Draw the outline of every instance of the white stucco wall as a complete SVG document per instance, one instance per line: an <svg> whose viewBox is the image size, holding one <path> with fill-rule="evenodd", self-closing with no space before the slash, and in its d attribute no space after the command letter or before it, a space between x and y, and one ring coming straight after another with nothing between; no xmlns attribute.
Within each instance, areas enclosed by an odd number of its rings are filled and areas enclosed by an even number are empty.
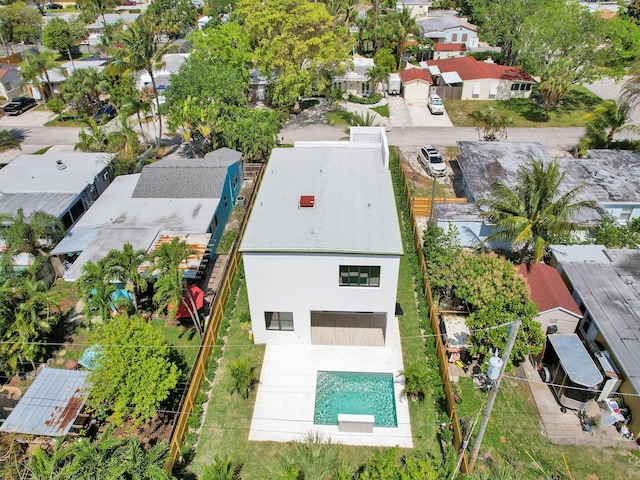
<svg viewBox="0 0 640 480"><path fill-rule="evenodd" d="M284 344L311 344L310 311L378 312L387 314L387 322L394 317L399 266L399 256L378 255L257 253L245 252L243 256L254 339L255 343ZM380 266L380 287L339 286L339 265L370 266ZM293 312L294 331L266 330L265 312Z"/></svg>
<svg viewBox="0 0 640 480"><path fill-rule="evenodd" d="M479 47L479 40L476 32L463 27L456 28L451 28L444 31L444 37L447 43L465 43L468 50L470 50ZM464 41L463 39L463 35L468 35Z"/></svg>
<svg viewBox="0 0 640 480"><path fill-rule="evenodd" d="M512 81L507 81L495 79L478 79L474 80L468 80L463 83L462 100L508 100L512 98L529 98L531 94L531 90L515 91L511 90ZM495 92L492 96L492 88L495 88Z"/></svg>
<svg viewBox="0 0 640 480"><path fill-rule="evenodd" d="M575 333L579 322L581 318L560 309L556 309L554 310L541 313L536 320L541 323L542 332L546 333L549 324L556 323L558 326L558 334L570 334Z"/></svg>
<svg viewBox="0 0 640 480"><path fill-rule="evenodd" d="M420 80L405 84L404 83L402 87L403 91L403 98L410 100L424 100L428 99L430 91L430 84L426 82L418 81Z"/></svg>

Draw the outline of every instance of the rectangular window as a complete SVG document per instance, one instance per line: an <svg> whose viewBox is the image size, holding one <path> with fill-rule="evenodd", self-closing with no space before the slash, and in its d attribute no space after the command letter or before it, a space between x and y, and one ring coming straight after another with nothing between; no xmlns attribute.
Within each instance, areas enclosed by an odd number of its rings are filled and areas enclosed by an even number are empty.
<svg viewBox="0 0 640 480"><path fill-rule="evenodd" d="M481 90L481 85L479 84L475 84L473 85L472 98L479 98Z"/></svg>
<svg viewBox="0 0 640 480"><path fill-rule="evenodd" d="M217 228L218 224L218 220L217 215L214 215L213 221L211 225L211 232L215 232Z"/></svg>
<svg viewBox="0 0 640 480"><path fill-rule="evenodd" d="M265 312L266 329L269 330L290 331L294 331L293 324L293 316L292 312Z"/></svg>
<svg viewBox="0 0 640 480"><path fill-rule="evenodd" d="M520 83L520 89L521 91L525 91L526 89L527 84L522 83L521 85Z"/></svg>
<svg viewBox="0 0 640 480"><path fill-rule="evenodd" d="M456 43L457 41L457 34L452 34L451 41L451 43Z"/></svg>
<svg viewBox="0 0 640 480"><path fill-rule="evenodd" d="M234 174L233 176L232 183L233 189L235 189L237 185L238 181L238 177L237 174Z"/></svg>
<svg viewBox="0 0 640 480"><path fill-rule="evenodd" d="M462 43L466 43L468 39L468 34L463 34L461 40Z"/></svg>
<svg viewBox="0 0 640 480"><path fill-rule="evenodd" d="M526 88L525 89L526 91L530 91L532 88L532 84L530 83L525 84Z"/></svg>
<svg viewBox="0 0 640 480"><path fill-rule="evenodd" d="M512 83L511 88L512 91L516 91L519 90L520 86L520 84L518 83Z"/></svg>
<svg viewBox="0 0 640 480"><path fill-rule="evenodd" d="M12 87L11 82L7 82L9 81L3 83L6 92L10 92L12 89Z"/></svg>
<svg viewBox="0 0 640 480"><path fill-rule="evenodd" d="M380 279L380 266L340 266L339 271L340 274L339 285L342 286L379 287Z"/></svg>
<svg viewBox="0 0 640 480"><path fill-rule="evenodd" d="M228 208L228 199L226 195L225 194L223 201L224 199L224 205L225 209Z"/></svg>

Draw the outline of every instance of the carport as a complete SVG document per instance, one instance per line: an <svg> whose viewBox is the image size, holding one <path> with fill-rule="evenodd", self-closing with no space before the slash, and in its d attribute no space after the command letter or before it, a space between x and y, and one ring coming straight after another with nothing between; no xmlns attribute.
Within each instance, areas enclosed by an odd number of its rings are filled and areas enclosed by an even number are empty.
<svg viewBox="0 0 640 480"><path fill-rule="evenodd" d="M321 311L311 311L311 343L317 345L338 345L361 346L384 346L386 331L386 314L370 312L343 312Z"/></svg>

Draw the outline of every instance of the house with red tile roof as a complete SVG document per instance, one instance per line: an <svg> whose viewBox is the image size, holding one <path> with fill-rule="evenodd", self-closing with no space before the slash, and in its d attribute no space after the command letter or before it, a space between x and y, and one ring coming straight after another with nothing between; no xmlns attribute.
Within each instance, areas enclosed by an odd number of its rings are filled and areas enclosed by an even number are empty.
<svg viewBox="0 0 640 480"><path fill-rule="evenodd" d="M430 60L426 62L429 71L434 81L434 85L441 87L462 87L460 99L465 100L508 100L512 98L529 98L535 81L526 71L518 67L499 65L491 61L479 61L469 55L468 57L436 60ZM452 96L440 95L446 98L453 98Z"/></svg>
<svg viewBox="0 0 640 480"><path fill-rule="evenodd" d="M532 264L521 264L516 267L519 274L524 277L530 289L532 301L537 304L539 311L538 321L542 324L543 332L557 330L553 333L565 334L574 333L583 315L560 275L556 269L543 263L534 263Z"/></svg>
<svg viewBox="0 0 640 480"><path fill-rule="evenodd" d="M399 72L398 71L401 81L401 93L404 98L410 100L424 100L428 99L433 80L429 71L412 66Z"/></svg>
<svg viewBox="0 0 640 480"><path fill-rule="evenodd" d="M446 59L451 58L458 58L465 57L467 49L465 43L436 43L434 46L434 60Z"/></svg>

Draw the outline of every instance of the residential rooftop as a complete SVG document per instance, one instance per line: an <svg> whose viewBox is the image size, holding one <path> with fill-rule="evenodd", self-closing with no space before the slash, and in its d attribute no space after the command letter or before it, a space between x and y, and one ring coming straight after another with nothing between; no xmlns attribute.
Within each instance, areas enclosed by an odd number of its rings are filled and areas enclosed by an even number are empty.
<svg viewBox="0 0 640 480"><path fill-rule="evenodd" d="M442 15L432 16L433 12L429 12L430 16L427 18L420 19L416 21L421 31L424 33L438 32L453 28L463 27L475 31L477 30L477 26L470 23L463 18L452 15Z"/></svg>
<svg viewBox="0 0 640 480"><path fill-rule="evenodd" d="M492 79L518 81L525 82L536 82L523 68L499 65L493 62L479 61L470 55L466 57L453 58L425 61L431 72L435 72L434 66L441 73L449 73L456 72L463 81L482 79L488 78Z"/></svg>
<svg viewBox="0 0 640 480"><path fill-rule="evenodd" d="M557 309L561 309L573 314L578 317L582 317L582 313L563 281L558 271L554 268L541 262L527 264L521 264L516 267L517 272L524 277L529 287L531 295L532 301L537 304L540 313L546 312Z"/></svg>
<svg viewBox="0 0 640 480"><path fill-rule="evenodd" d="M384 132L371 128L353 131L351 142L302 142L294 148L273 150L243 239L241 250L245 252L324 252L401 255L403 250L390 174L382 153L386 146ZM304 196L313 196L313 207L300 206Z"/></svg>

